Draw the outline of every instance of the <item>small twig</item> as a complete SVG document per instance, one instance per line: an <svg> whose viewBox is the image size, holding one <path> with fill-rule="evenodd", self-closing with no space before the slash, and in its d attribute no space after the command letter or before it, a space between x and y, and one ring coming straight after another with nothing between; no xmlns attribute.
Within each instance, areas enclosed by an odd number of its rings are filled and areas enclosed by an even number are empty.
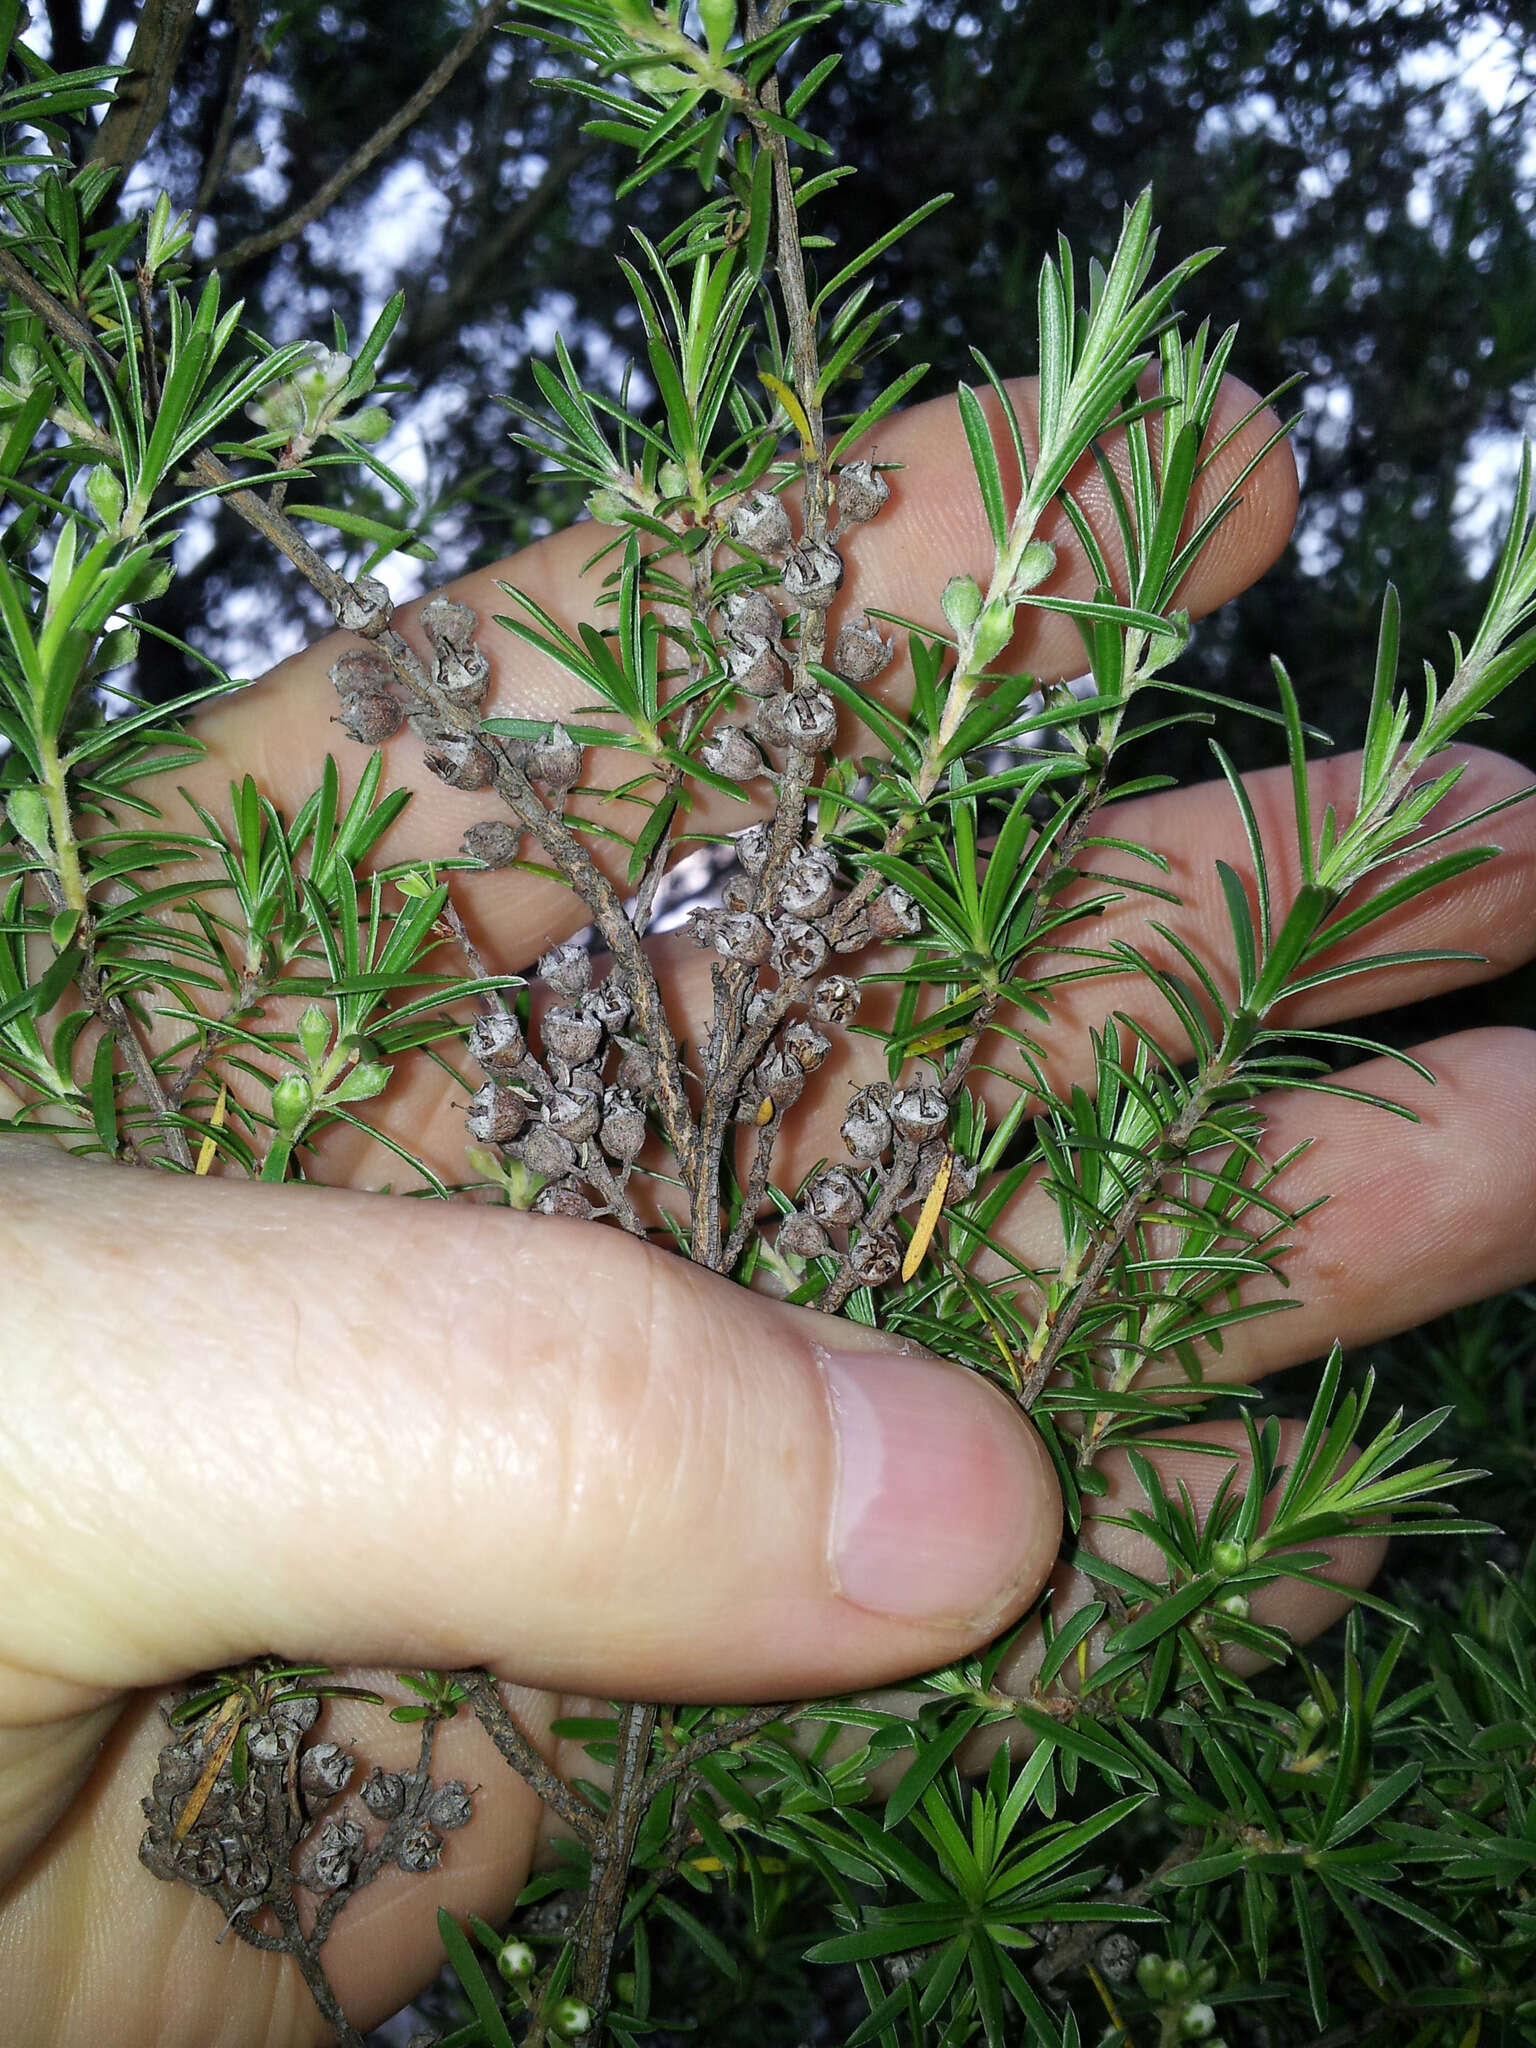
<svg viewBox="0 0 1536 2048"><path fill-rule="evenodd" d="M289 240L323 216L338 197L426 111L484 39L504 11L505 0L488 0L451 50L417 90L346 162L305 201L273 226L248 237L213 258L212 268L233 269Z"/></svg>
<svg viewBox="0 0 1536 2048"><path fill-rule="evenodd" d="M814 1700L804 1700L790 1705L769 1703L752 1709L724 1724L708 1729L685 1744L664 1762L653 1768L646 1782L646 1798L651 1801L670 1783L692 1770L698 1762L750 1738L769 1726L779 1722L789 1723L816 1705Z"/></svg>
<svg viewBox="0 0 1536 2048"><path fill-rule="evenodd" d="M599 2019L606 2008L613 1960L622 1923L636 1836L649 1803L645 1774L658 1710L652 1704L629 1704L622 1711L611 1801L604 1830L592 1847L592 1873L581 1927L575 1977L578 1993L592 2004Z"/></svg>
<svg viewBox="0 0 1536 2048"><path fill-rule="evenodd" d="M200 215L207 211L222 181L239 115L245 81L250 68L260 10L259 0L233 0L232 11L236 27L236 39L230 62L230 73L216 134L205 163L193 204L194 213Z"/></svg>
<svg viewBox="0 0 1536 2048"><path fill-rule="evenodd" d="M1032 1974L1041 1986L1048 1986L1059 1977L1084 1966L1105 1936L1104 1923L1088 1921L1074 1926L1034 1968ZM1201 1837L1192 1831L1154 1870L1128 1889L1113 1894L1114 1902L1120 1905L1141 1905L1173 1871L1192 1861L1200 1851Z"/></svg>
<svg viewBox="0 0 1536 2048"><path fill-rule="evenodd" d="M503 1704L491 1675L483 1669L467 1669L452 1673L455 1682L462 1685L478 1720L505 1760L589 1849L600 1839L603 1820L549 1765Z"/></svg>
<svg viewBox="0 0 1536 2048"><path fill-rule="evenodd" d="M98 129L89 154L91 163L116 166L126 173L142 155L166 111L176 71L197 7L197 0L145 0L126 63L126 72Z"/></svg>

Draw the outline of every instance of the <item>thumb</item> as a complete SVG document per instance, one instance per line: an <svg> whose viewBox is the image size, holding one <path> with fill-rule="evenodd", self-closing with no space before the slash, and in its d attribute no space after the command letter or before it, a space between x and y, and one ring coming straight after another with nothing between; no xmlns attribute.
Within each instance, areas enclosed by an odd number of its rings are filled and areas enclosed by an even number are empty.
<svg viewBox="0 0 1536 2048"><path fill-rule="evenodd" d="M485 1208L423 1205L318 1189L188 1181L30 1153L0 1165L0 1245L13 1275L0 1316L0 1724L54 1717L127 1689L270 1651L335 1663L492 1666L526 1684L619 1697L752 1700L845 1690L934 1665L991 1636L1025 1606L1054 1561L1060 1523L1055 1481L1040 1440L1003 1397L961 1368L893 1351L877 1333L762 1300L614 1231Z"/></svg>

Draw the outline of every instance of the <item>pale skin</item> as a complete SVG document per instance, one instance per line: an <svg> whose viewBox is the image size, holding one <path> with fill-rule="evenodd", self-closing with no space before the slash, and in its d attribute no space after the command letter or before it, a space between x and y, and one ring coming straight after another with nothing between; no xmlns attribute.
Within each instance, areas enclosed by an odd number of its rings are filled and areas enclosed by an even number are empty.
<svg viewBox="0 0 1536 2048"><path fill-rule="evenodd" d="M844 1598L827 1552L839 1464L816 1348L879 1348L879 1337L753 1296L610 1230L482 1208L368 1199L400 1166L383 1149L342 1131L319 1147L312 1188L186 1180L71 1162L40 1140L0 1149L0 1261L28 1280L0 1298L0 1975L16 2048L110 2040L124 2048L304 2048L324 2031L292 1963L224 1941L208 1901L149 1877L134 1856L167 1687L190 1673L268 1651L331 1662L355 1680L398 1666L488 1664L536 1738L572 1696L768 1700L887 1684L988 1640L1031 1603L1058 1556L1060 1505L1038 1439L1002 1398L953 1368L920 1368L964 1455L921 1483L931 1525L964 1531L956 1591L941 1613L894 1615ZM1293 1206L1334 1195L1299 1227L1287 1270L1299 1310L1238 1326L1212 1373L1244 1381L1379 1337L1536 1276L1536 1035L1473 1029L1416 1049L1437 1086L1381 1061L1355 1077L1419 1111L1416 1125L1353 1104L1273 1097L1270 1149L1322 1133L1283 1185ZM465 1715L443 1732L439 1771L484 1787L435 1877L382 1879L343 1914L325 1956L334 1987L360 2029L395 2009L437 1968L436 1908L503 1914L538 1850L542 1808ZM921 407L881 431L880 457L907 464L885 515L853 539L845 599L937 619L934 566L984 568L982 523L952 404ZM1408 968L1315 991L1304 1020L1333 1021L1503 972L1536 952L1536 805L1496 820L1499 859L1411 906L1374 945L1471 948L1487 961ZM331 724L333 638L206 719L198 791L217 806L232 774L249 772L290 813L331 749L349 775L362 760ZM1226 957L1214 858L1246 864L1231 795L1215 785L1141 800L1104 827L1167 852L1186 906L1177 923L1209 960ZM1286 541L1296 505L1291 460L1269 456L1185 593L1192 612L1207 613L1259 576ZM463 910L491 963L515 971L586 915L554 885L490 873L464 879ZM463 1091L421 1061L378 1104L381 1122L441 1171L463 1175ZM389 774L419 790L385 851L440 858L490 806L431 781L408 733L388 747ZM580 613L591 530L558 536L455 588L489 622L503 574L570 619ZM838 1150L837 1122L870 1042L852 1039L816 1080L783 1157L786 1175ZM1128 987L1088 983L1066 993L1049 1043L1053 1080L1084 1076L1088 1029L1114 1007L1151 1005ZM573 689L485 623L498 712L566 710ZM1257 1597L1255 1615L1308 1640L1339 1614L1343 1596L1284 1580ZM416 1737L371 1709L338 1704L327 1728L386 1766L412 1755ZM1046 616L1020 637L1015 658L1047 679L1079 667L1070 622ZM708 967L685 943L655 946L676 1020L698 1018ZM1467 813L1523 785L1523 769L1471 749L1455 805ZM1110 1458L1111 1491L1087 1540L1128 1563L1150 1561L1103 1517L1139 1495L1122 1461ZM1278 872L1287 868L1288 796L1278 776L1252 783ZM1051 1213L1027 1196L1005 1228L1027 1257L1050 1260ZM1208 1504L1227 1464L1189 1449L1159 1460ZM1334 1574L1361 1586L1380 1565L1380 1544L1341 1544ZM1346 798L1352 762L1319 767L1319 788ZM1114 917L1134 937L1145 915L1131 898ZM1070 556L1057 587L1088 592ZM1231 385L1224 420L1252 402ZM1088 1588L1062 1575L1068 1609Z"/></svg>

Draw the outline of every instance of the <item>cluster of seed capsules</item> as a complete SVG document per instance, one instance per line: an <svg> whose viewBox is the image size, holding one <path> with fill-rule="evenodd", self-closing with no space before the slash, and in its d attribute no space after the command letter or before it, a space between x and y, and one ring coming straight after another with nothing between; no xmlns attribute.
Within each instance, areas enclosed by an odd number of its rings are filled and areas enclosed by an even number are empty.
<svg viewBox="0 0 1536 2048"><path fill-rule="evenodd" d="M466 1128L475 1143L499 1146L544 1182L533 1204L539 1212L587 1219L611 1210L646 1141L646 1104L655 1083L655 1062L642 1042L625 1035L633 1005L612 972L594 985L591 955L577 943L553 947L539 960L538 975L556 999L538 1021L541 1056L535 1056L515 1015L501 1009L478 1018L469 1035L469 1051L487 1077L470 1102Z"/></svg>
<svg viewBox="0 0 1536 2048"><path fill-rule="evenodd" d="M208 1727L180 1734L161 1749L150 1793L141 1803L148 1824L139 1846L140 1861L156 1878L184 1883L215 1898L229 1919L242 1918L286 1880L296 1849L298 1882L321 1897L351 1890L391 1864L413 1874L434 1870L441 1859L445 1834L467 1825L473 1814L473 1798L462 1780L434 1784L428 1775L372 1770L340 1814L325 1811L352 1788L358 1760L336 1741L303 1742L321 1712L319 1698L302 1695L281 1699L242 1726L238 1748L214 1715ZM383 1822L382 1830L366 1826L368 1818Z"/></svg>

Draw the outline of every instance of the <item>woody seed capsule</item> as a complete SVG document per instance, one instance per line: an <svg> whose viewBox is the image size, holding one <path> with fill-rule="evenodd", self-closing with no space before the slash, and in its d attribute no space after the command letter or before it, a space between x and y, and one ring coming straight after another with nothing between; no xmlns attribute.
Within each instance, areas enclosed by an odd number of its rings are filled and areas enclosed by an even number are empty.
<svg viewBox="0 0 1536 2048"><path fill-rule="evenodd" d="M787 556L783 573L784 588L802 609L824 609L835 596L843 578L842 560L836 549L825 540L802 540Z"/></svg>
<svg viewBox="0 0 1536 2048"><path fill-rule="evenodd" d="M362 1825L350 1819L332 1818L322 1825L310 1854L301 1868L302 1881L313 1891L327 1893L341 1889L349 1882L364 1846L365 1837Z"/></svg>
<svg viewBox="0 0 1536 2048"><path fill-rule="evenodd" d="M847 524L862 524L875 517L887 502L890 494L888 482L866 458L845 465L838 473L836 481L836 501L841 520Z"/></svg>
<svg viewBox="0 0 1536 2048"><path fill-rule="evenodd" d="M886 887L870 906L867 919L870 935L878 940L912 936L919 928L921 920L916 902L908 892L892 883Z"/></svg>
<svg viewBox="0 0 1536 2048"><path fill-rule="evenodd" d="M568 1067L579 1066L592 1059L601 1046L604 1034L601 1024L583 1011L558 1005L546 1012L542 1024L542 1037L545 1048Z"/></svg>
<svg viewBox="0 0 1536 2048"><path fill-rule="evenodd" d="M451 787L467 791L474 791L487 787L494 775L494 761L489 751L470 735L447 731L425 750L424 761L429 771Z"/></svg>
<svg viewBox="0 0 1536 2048"><path fill-rule="evenodd" d="M825 1228L811 1216L801 1213L788 1218L780 1225L776 1239L777 1249L785 1255L806 1258L823 1256L832 1248Z"/></svg>
<svg viewBox="0 0 1536 2048"><path fill-rule="evenodd" d="M842 1122L841 1134L849 1152L857 1159L878 1160L891 1144L893 1129L891 1115L875 1086L858 1091L852 1100Z"/></svg>
<svg viewBox="0 0 1536 2048"><path fill-rule="evenodd" d="M393 736L404 722L404 710L397 699L385 692L354 692L343 698L341 711L336 721L350 737L364 745L375 746Z"/></svg>
<svg viewBox="0 0 1536 2048"><path fill-rule="evenodd" d="M470 1031L467 1042L470 1055L487 1074L505 1077L517 1071L526 1053L526 1043L520 1025L514 1016L498 1011L478 1018Z"/></svg>
<svg viewBox="0 0 1536 2048"><path fill-rule="evenodd" d="M490 660L480 648L445 645L437 650L433 662L433 676L443 693L452 704L467 708L480 705L489 690Z"/></svg>
<svg viewBox="0 0 1536 2048"><path fill-rule="evenodd" d="M722 908L727 912L738 913L751 911L757 898L756 884L747 876L738 871L728 876L722 886L721 897Z"/></svg>
<svg viewBox="0 0 1536 2048"><path fill-rule="evenodd" d="M816 1071L825 1060L830 1050L830 1040L807 1020L797 1019L787 1026L781 1037L781 1045L786 1054L806 1073Z"/></svg>
<svg viewBox="0 0 1536 2048"><path fill-rule="evenodd" d="M750 912L733 913L721 911L718 915L718 923L714 929L712 944L722 957L750 964L760 964L768 958L772 948L772 937L763 919Z"/></svg>
<svg viewBox="0 0 1536 2048"><path fill-rule="evenodd" d="M797 852L787 864L779 894L779 903L785 912L801 918L813 919L823 916L831 908L836 892L836 876L833 861L824 849L816 848Z"/></svg>
<svg viewBox="0 0 1536 2048"><path fill-rule="evenodd" d="M465 1782L456 1779L445 1782L433 1793L426 1806L426 1818L433 1827L446 1832L467 1825L472 1816L472 1800Z"/></svg>
<svg viewBox="0 0 1536 2048"><path fill-rule="evenodd" d="M832 1228L849 1228L862 1221L866 1207L863 1191L855 1174L845 1167L832 1166L822 1170L811 1184L805 1198L808 1211L819 1223Z"/></svg>
<svg viewBox="0 0 1536 2048"><path fill-rule="evenodd" d="M584 750L571 736L563 725L557 722L553 726L548 739L537 743L529 751L527 772L531 778L556 793L565 792L580 780Z"/></svg>
<svg viewBox="0 0 1536 2048"><path fill-rule="evenodd" d="M620 1031L632 1015L632 1002L618 980L616 971L612 971L599 982L582 1003L582 1013L599 1022L605 1031L610 1033Z"/></svg>
<svg viewBox="0 0 1536 2048"><path fill-rule="evenodd" d="M754 1070L748 1092L750 1100L754 1095L759 1103L766 1099L777 1108L790 1107L804 1090L806 1072L791 1055L777 1048L768 1052Z"/></svg>
<svg viewBox="0 0 1536 2048"><path fill-rule="evenodd" d="M427 1872L437 1867L443 1846L441 1836L423 1822L417 1821L402 1834L395 1858L402 1870L415 1874Z"/></svg>
<svg viewBox="0 0 1536 2048"><path fill-rule="evenodd" d="M896 1133L909 1143L921 1144L945 1130L948 1119L948 1104L940 1091L931 1085L900 1090L892 1097L891 1118Z"/></svg>
<svg viewBox="0 0 1536 2048"><path fill-rule="evenodd" d="M730 636L723 644L727 672L734 686L745 694L760 697L772 695L783 687L786 671L782 659L768 639L761 634L748 634L741 637Z"/></svg>
<svg viewBox="0 0 1536 2048"><path fill-rule="evenodd" d="M501 1087L494 1078L486 1081L472 1099L466 1118L466 1130L471 1139L480 1144L510 1143L520 1135L529 1121L530 1109L524 1097L511 1089Z"/></svg>
<svg viewBox="0 0 1536 2048"><path fill-rule="evenodd" d="M545 1179L555 1180L570 1172L576 1162L576 1152L573 1143L544 1123L536 1123L522 1143L522 1160L527 1169Z"/></svg>
<svg viewBox="0 0 1536 2048"><path fill-rule="evenodd" d="M857 683L867 682L882 672L892 658L893 642L885 639L870 626L866 617L861 613L858 618L842 626L835 641L831 665L840 676Z"/></svg>
<svg viewBox="0 0 1536 2048"><path fill-rule="evenodd" d="M645 1119L639 1098L628 1088L613 1085L605 1091L599 1139L603 1150L611 1158L624 1165L631 1164L643 1147L646 1135Z"/></svg>
<svg viewBox="0 0 1536 2048"><path fill-rule="evenodd" d="M816 752L831 745L837 734L837 713L834 701L829 692L817 685L809 685L789 695L784 701L782 719L789 744L805 752Z"/></svg>
<svg viewBox="0 0 1536 2048"><path fill-rule="evenodd" d="M776 937L772 955L773 964L782 977L791 980L801 980L817 973L825 965L829 949L825 936L812 924L796 917L783 917L776 921Z"/></svg>
<svg viewBox="0 0 1536 2048"><path fill-rule="evenodd" d="M732 538L746 548L762 554L779 554L789 547L792 539L792 529L788 515L779 497L757 490L730 516L729 529Z"/></svg>
<svg viewBox="0 0 1536 2048"><path fill-rule="evenodd" d="M592 959L583 946L568 942L548 949L539 959L537 973L557 995L567 1000L574 1000L587 992L591 985Z"/></svg>
<svg viewBox="0 0 1536 2048"><path fill-rule="evenodd" d="M764 822L752 826L737 836L734 842L735 855L742 869L750 876L760 875L767 862L771 846L771 828Z"/></svg>
<svg viewBox="0 0 1536 2048"><path fill-rule="evenodd" d="M700 750L700 758L705 766L714 773L734 782L745 782L763 775L765 764L759 748L743 729L737 726L726 726L709 736Z"/></svg>
<svg viewBox="0 0 1536 2048"><path fill-rule="evenodd" d="M573 1178L547 1184L534 1199L535 1213L560 1216L576 1220L590 1221L596 1216L596 1207Z"/></svg>
<svg viewBox="0 0 1536 2048"><path fill-rule="evenodd" d="M833 974L817 984L810 1006L811 1013L818 1021L836 1026L850 1022L859 1007L860 993L858 984L847 976Z"/></svg>
<svg viewBox="0 0 1536 2048"><path fill-rule="evenodd" d="M355 1767L355 1757L338 1743L327 1742L312 1745L304 1753L300 1762L299 1787L308 1801L318 1803L334 1799L345 1789L351 1778Z"/></svg>
<svg viewBox="0 0 1536 2048"><path fill-rule="evenodd" d="M487 868L500 868L508 865L517 858L522 837L517 829L499 818L478 822L467 829L461 842L461 849L465 855L480 862Z"/></svg>
<svg viewBox="0 0 1536 2048"><path fill-rule="evenodd" d="M346 589L334 608L335 623L343 630L371 637L384 630L393 615L393 602L387 587L375 577L362 576Z"/></svg>
<svg viewBox="0 0 1536 2048"><path fill-rule="evenodd" d="M337 692L343 699L355 693L388 693L394 688L396 679L390 663L378 649L372 646L346 649L331 666L328 672L329 678Z"/></svg>
<svg viewBox="0 0 1536 2048"><path fill-rule="evenodd" d="M556 1089L544 1108L550 1128L574 1143L581 1143L596 1134L601 1114L601 1101L595 1090Z"/></svg>
<svg viewBox="0 0 1536 2048"><path fill-rule="evenodd" d="M726 631L733 638L742 639L750 635L758 635L775 644L782 635L783 618L768 592L762 589L750 589L733 593L724 600L721 609Z"/></svg>
<svg viewBox="0 0 1536 2048"><path fill-rule="evenodd" d="M864 1234L850 1252L850 1262L857 1277L863 1284L875 1286L884 1284L895 1277L900 1268L901 1252L899 1242L891 1232L882 1231Z"/></svg>
<svg viewBox="0 0 1536 2048"><path fill-rule="evenodd" d="M403 1811L406 1794L404 1778L398 1773L385 1771L376 1767L360 1788L360 1795L365 1806L376 1817L389 1818Z"/></svg>
<svg viewBox="0 0 1536 2048"><path fill-rule="evenodd" d="M439 593L424 604L419 615L420 622L429 640L435 649L445 646L467 646L472 639L478 623L477 613L469 606Z"/></svg>

